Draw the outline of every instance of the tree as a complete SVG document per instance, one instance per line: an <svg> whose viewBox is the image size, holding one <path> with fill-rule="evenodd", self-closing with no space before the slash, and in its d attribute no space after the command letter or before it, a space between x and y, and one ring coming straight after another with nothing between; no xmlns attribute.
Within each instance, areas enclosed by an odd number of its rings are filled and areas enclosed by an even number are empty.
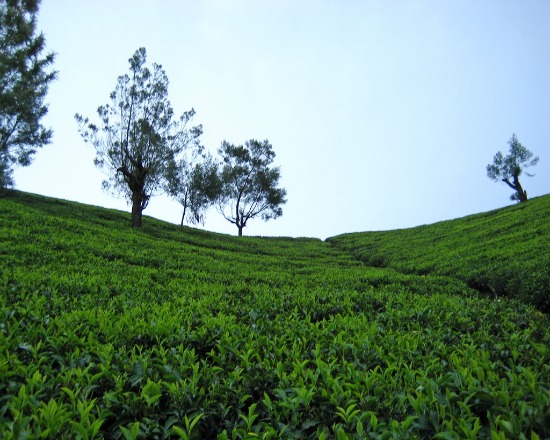
<svg viewBox="0 0 550 440"><path fill-rule="evenodd" d="M523 146L518 140L514 133L508 143L510 147L509 153L505 158L500 151L494 156L493 164L487 164L487 174L490 179L496 182L500 180L506 184L515 191L510 198L515 201L522 202L527 201L527 193L520 184L519 177L525 168L537 165L539 158L533 157L533 153ZM534 175L526 173L531 178Z"/></svg>
<svg viewBox="0 0 550 440"><path fill-rule="evenodd" d="M174 113L168 98L168 79L161 65L153 64L152 70L145 66L146 60L146 48L139 48L129 60L130 66L130 75L119 76L115 90L110 95L111 103L99 107L97 111L101 121L101 128L79 114L75 115L83 139L93 145L96 151L95 165L101 168L107 167L110 179L103 182L104 189L112 188L116 192L123 193L132 204L132 225L139 228L142 223L142 212L147 206L151 197L164 188L168 165L174 161L187 149L201 150L199 138L202 133L202 126L198 125L188 129L186 127L195 114L193 109L184 113L178 120L174 120Z"/></svg>
<svg viewBox="0 0 550 440"><path fill-rule="evenodd" d="M242 236L243 229L247 224L248 220L261 215L262 220L276 219L282 215L281 205L285 203L286 190L277 187L280 176L280 171L278 167L270 168L269 165L273 162L275 155L268 140L261 142L254 140L248 140L245 145L236 146L224 141L218 152L222 156L223 162L220 174L221 189L217 204L220 212L226 220L238 227L238 236Z"/></svg>
<svg viewBox="0 0 550 440"><path fill-rule="evenodd" d="M0 0L0 188L13 185L12 173L14 165L29 166L37 149L51 142L52 131L41 125L40 119L47 114L48 107L44 102L50 82L56 78L56 72L48 70L54 61L55 54L51 53L42 56L45 46L45 39L42 33L35 35L40 0Z"/></svg>
<svg viewBox="0 0 550 440"><path fill-rule="evenodd" d="M203 161L189 160L181 160L178 162L173 161L169 167L166 191L183 206L183 211L181 221L181 226L183 226L186 217L191 224L204 224L207 210L215 201L219 194L221 184L218 173L218 166L210 154L199 156Z"/></svg>

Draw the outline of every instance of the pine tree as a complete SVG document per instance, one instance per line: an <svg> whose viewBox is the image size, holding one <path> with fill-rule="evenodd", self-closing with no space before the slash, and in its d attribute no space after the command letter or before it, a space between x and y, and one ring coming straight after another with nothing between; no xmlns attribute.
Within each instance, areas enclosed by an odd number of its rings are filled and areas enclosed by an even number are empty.
<svg viewBox="0 0 550 440"><path fill-rule="evenodd" d="M0 0L0 188L14 185L12 174L14 165L29 166L37 149L51 142L52 131L41 125L40 121L47 113L48 107L44 102L50 82L56 78L56 72L50 69L56 55L51 52L43 56L46 41L42 33L36 35L36 23L40 0Z"/></svg>

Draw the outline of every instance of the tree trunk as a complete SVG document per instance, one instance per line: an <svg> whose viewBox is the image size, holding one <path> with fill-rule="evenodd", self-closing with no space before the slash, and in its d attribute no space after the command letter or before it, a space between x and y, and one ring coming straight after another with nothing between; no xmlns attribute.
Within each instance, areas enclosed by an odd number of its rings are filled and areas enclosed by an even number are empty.
<svg viewBox="0 0 550 440"><path fill-rule="evenodd" d="M527 194L525 190L522 187L518 179L514 176L514 182L517 192L519 202L523 202L527 201Z"/></svg>
<svg viewBox="0 0 550 440"><path fill-rule="evenodd" d="M505 177L501 180L505 183L511 188L516 191L516 194L517 198L512 197L512 200L518 200L519 202L523 202L527 201L527 193L522 187L519 181L518 175L515 174L511 177L513 177L513 183L509 181L509 179Z"/></svg>
<svg viewBox="0 0 550 440"><path fill-rule="evenodd" d="M523 190L519 191L518 189L517 195L518 193L518 198L519 202L524 202L528 200L527 195L527 193Z"/></svg>
<svg viewBox="0 0 550 440"><path fill-rule="evenodd" d="M183 227L184 225L184 221L186 213L187 206L185 204L184 206L183 212L182 214L180 226Z"/></svg>
<svg viewBox="0 0 550 440"><path fill-rule="evenodd" d="M132 227L142 227L142 200L141 193L132 193Z"/></svg>
<svg viewBox="0 0 550 440"><path fill-rule="evenodd" d="M235 212L235 225L237 226L238 230L238 236L242 236L242 231L243 227L241 224L239 212L240 196L237 199L236 207Z"/></svg>
<svg viewBox="0 0 550 440"><path fill-rule="evenodd" d="M183 211L180 226L182 226L183 227L187 209L188 201L188 196L189 192L190 191L186 190L184 196Z"/></svg>

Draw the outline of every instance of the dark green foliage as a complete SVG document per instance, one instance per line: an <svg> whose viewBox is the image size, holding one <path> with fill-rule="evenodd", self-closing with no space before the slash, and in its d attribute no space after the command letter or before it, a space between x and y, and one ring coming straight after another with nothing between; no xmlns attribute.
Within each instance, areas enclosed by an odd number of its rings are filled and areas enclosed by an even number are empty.
<svg viewBox="0 0 550 440"><path fill-rule="evenodd" d="M454 277L406 274L387 268L366 267L349 253L317 239L235 237L175 226L150 218L141 229L127 228L124 213L12 191L0 203L0 438L211 438L215 439L274 438L315 439L442 438L535 439L549 437L549 317L519 302L482 296Z"/></svg>
<svg viewBox="0 0 550 440"><path fill-rule="evenodd" d="M548 221L550 214L550 196L543 196L515 206L444 222L395 231L346 234L328 239L337 248L351 252L360 260L371 266L392 268L403 273L430 274L454 277L465 282L475 289L495 297L513 297L533 305L546 312L550 312L550 225Z"/></svg>
<svg viewBox="0 0 550 440"><path fill-rule="evenodd" d="M104 189L112 188L117 192L124 194L132 204L132 225L140 228L142 221L142 212L147 206L152 196L164 187L168 165L180 161L179 157L188 149L201 152L199 138L202 133L202 126L186 127L195 114L193 109L183 114L178 120L174 120L174 113L168 98L168 79L161 65L153 64L152 69L146 66L146 48L139 48L129 60L130 74L119 76L116 88L110 95L111 103L98 107L100 127L77 113L75 118L79 125L79 131L84 140L92 144L96 151L95 164L101 168L105 167L109 173L109 179L103 182Z"/></svg>
<svg viewBox="0 0 550 440"><path fill-rule="evenodd" d="M44 102L50 82L55 79L56 73L48 70L54 61L54 54L50 53L42 57L45 46L45 37L41 34L36 35L36 21L40 2L36 0L0 0L0 189L13 185L12 173L14 165L29 166L36 150L49 143L53 132L42 126L40 121L49 109Z"/></svg>

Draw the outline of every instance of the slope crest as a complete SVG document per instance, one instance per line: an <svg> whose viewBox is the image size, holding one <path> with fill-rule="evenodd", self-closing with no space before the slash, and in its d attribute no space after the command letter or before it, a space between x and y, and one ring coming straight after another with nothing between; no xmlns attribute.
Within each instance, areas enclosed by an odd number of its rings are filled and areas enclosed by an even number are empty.
<svg viewBox="0 0 550 440"><path fill-rule="evenodd" d="M401 230L344 234L326 239L336 248L350 252L355 258L371 266L392 268L404 273L433 274L456 277L475 289L492 295L514 297L531 304L547 314L550 310L550 239L550 194L517 205L448 221Z"/></svg>

